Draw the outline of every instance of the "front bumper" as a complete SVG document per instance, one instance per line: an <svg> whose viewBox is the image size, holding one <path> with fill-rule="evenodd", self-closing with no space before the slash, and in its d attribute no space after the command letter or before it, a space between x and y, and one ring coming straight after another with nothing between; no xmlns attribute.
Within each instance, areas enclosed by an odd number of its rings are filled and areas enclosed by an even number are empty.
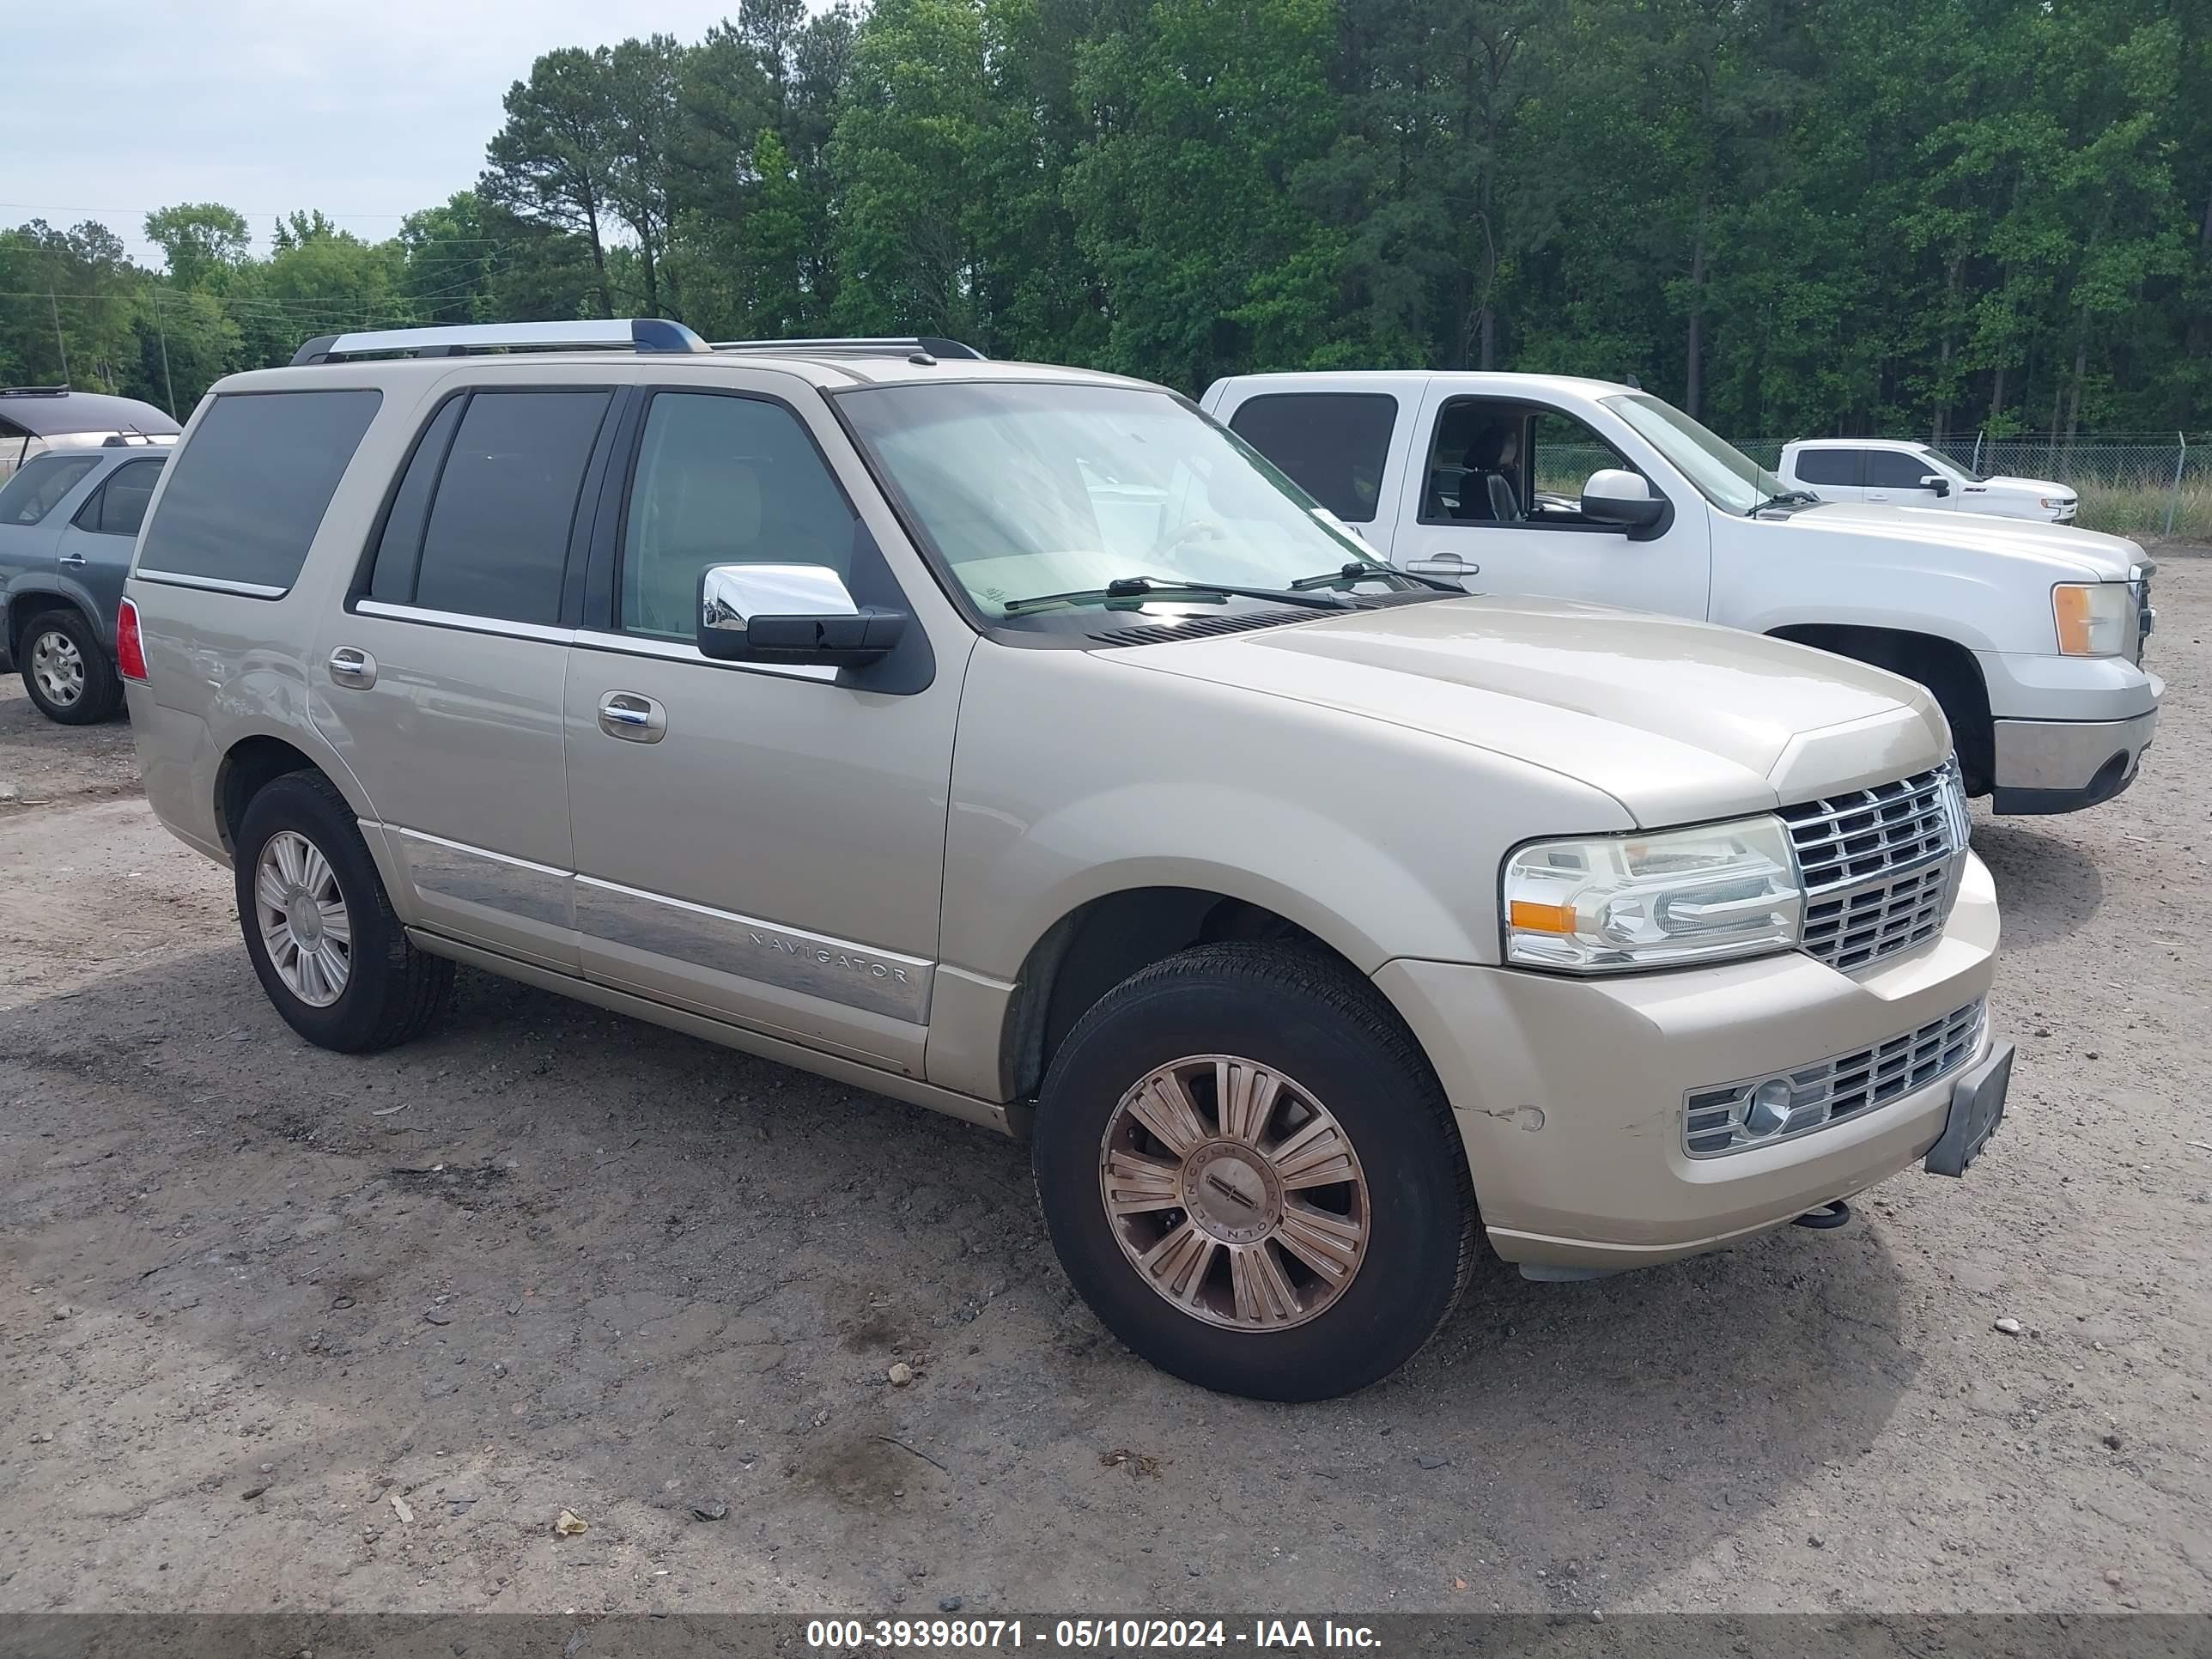
<svg viewBox="0 0 2212 1659"><path fill-rule="evenodd" d="M1993 722L1994 758L1991 807L1999 814L2057 813L2092 806L2115 797L2132 783L2155 731L2158 712L2155 708L2118 721L1996 720ZM2164 686L2154 678L2154 698Z"/></svg>
<svg viewBox="0 0 2212 1659"><path fill-rule="evenodd" d="M1861 977L1846 976L1800 953L1698 969L1586 979L1473 965L1396 959L1375 976L1421 1041L1454 1107L1490 1243L1502 1258L1528 1266L1615 1269L1674 1260L1783 1224L1830 1200L1851 1195L1925 1156L1943 1132L1956 1075L1948 1075L1806 1135L1719 1157L1692 1158L1683 1139L1686 1097L1731 1079L1796 1071L1829 1057L1884 1043L1987 996L1992 977L1999 917L1988 871L1970 854L1953 914L1939 939ZM1988 1054L1993 1022L1986 1021L1969 1066Z"/></svg>

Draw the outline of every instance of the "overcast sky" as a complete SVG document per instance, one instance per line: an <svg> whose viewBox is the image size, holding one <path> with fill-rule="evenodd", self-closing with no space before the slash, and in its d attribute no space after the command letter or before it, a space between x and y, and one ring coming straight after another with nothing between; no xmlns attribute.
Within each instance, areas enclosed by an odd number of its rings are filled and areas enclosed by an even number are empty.
<svg viewBox="0 0 2212 1659"><path fill-rule="evenodd" d="M488 140L501 122L501 97L544 51L662 32L691 42L736 7L736 0L656 0L650 6L577 0L13 0L1 35L7 88L0 123L0 227L42 217L59 228L96 219L125 238L136 258L159 264L141 227L147 210L181 202L217 200L246 214L263 249L277 214L316 207L366 240L392 235L404 215L474 185Z"/></svg>

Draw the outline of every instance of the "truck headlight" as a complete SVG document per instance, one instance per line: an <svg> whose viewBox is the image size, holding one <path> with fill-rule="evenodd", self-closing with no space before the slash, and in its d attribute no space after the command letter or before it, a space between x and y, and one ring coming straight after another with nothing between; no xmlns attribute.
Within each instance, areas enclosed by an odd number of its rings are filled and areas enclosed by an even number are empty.
<svg viewBox="0 0 2212 1659"><path fill-rule="evenodd" d="M2063 654L2081 656L2118 655L2124 648L2131 598L2128 584L2119 582L2054 585L2052 604L2059 652Z"/></svg>
<svg viewBox="0 0 2212 1659"><path fill-rule="evenodd" d="M1763 816L1689 830L1532 842L1510 854L1503 871L1502 908L1505 959L1512 963L1583 973L1617 971L1702 963L1792 949L1801 941L1804 901L1786 828L1778 817Z"/></svg>

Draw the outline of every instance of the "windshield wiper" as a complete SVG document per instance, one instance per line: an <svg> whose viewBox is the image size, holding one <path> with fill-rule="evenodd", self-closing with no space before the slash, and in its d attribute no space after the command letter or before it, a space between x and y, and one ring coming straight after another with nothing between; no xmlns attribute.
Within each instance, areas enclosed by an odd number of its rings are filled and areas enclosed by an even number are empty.
<svg viewBox="0 0 2212 1659"><path fill-rule="evenodd" d="M1802 504L1806 505L1820 504L1822 499L1813 492L1799 489L1789 489L1778 492L1758 501L1751 511L1754 514L1772 507Z"/></svg>
<svg viewBox="0 0 2212 1659"><path fill-rule="evenodd" d="M1300 591L1322 587L1339 581L1395 577L1408 582L1464 597L1466 592L1455 581L1427 576L1378 562L1349 561L1334 570L1297 580L1290 585L1292 589Z"/></svg>
<svg viewBox="0 0 2212 1659"><path fill-rule="evenodd" d="M1338 610L1359 608L1348 596L1253 586L1162 580L1140 575L1116 579L1097 589L1034 596L1006 603L1004 613L1012 616L1052 605L1107 603L1116 599L1141 599L1188 594L1255 599L1316 609Z"/></svg>

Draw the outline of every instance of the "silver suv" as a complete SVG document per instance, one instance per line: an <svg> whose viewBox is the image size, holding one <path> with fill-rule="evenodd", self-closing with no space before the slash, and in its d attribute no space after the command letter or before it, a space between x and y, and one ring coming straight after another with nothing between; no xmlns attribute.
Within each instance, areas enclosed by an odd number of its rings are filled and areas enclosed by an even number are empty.
<svg viewBox="0 0 2212 1659"><path fill-rule="evenodd" d="M1031 1139L1045 1219L1067 1273L1108 1326L1152 1361L1209 1387L1280 1399L1339 1394L1390 1373L1436 1330L1468 1277L1480 1240L1535 1278L1578 1277L1680 1257L1820 1212L1911 1163L1958 1175L2000 1116L2011 1055L1984 1015L1998 921L1935 705L1908 681L1780 641L1569 603L1469 598L1390 570L1254 452L1171 392L1097 373L982 361L951 341L799 342L712 348L672 323L422 330L313 341L291 367L223 380L196 412L141 538L121 649L148 796L177 836L234 869L246 945L276 1008L311 1042L355 1052L422 1031L465 963Z"/></svg>

